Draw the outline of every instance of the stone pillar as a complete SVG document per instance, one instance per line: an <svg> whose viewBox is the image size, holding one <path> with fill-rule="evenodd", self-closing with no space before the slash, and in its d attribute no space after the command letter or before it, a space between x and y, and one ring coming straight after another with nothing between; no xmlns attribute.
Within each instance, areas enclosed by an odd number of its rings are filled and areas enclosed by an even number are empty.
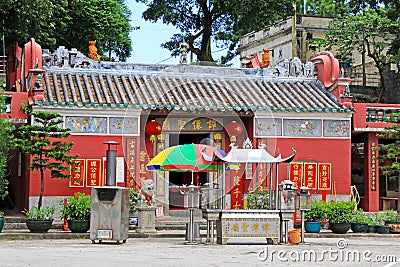
<svg viewBox="0 0 400 267"><path fill-rule="evenodd" d="M156 233L155 224L156 207L154 206L150 206L148 207L139 207L138 210L138 226L136 231L139 233L155 234Z"/></svg>
<svg viewBox="0 0 400 267"><path fill-rule="evenodd" d="M365 135L364 148L364 198L363 207L365 211L374 212L379 211L379 164L377 159L378 151L374 150L379 145L377 137L375 133L369 133Z"/></svg>

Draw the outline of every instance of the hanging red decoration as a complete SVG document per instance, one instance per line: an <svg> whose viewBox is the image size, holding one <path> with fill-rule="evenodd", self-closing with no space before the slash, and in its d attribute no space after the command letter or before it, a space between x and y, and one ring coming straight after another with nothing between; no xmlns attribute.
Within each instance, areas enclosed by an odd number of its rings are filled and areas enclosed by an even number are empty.
<svg viewBox="0 0 400 267"><path fill-rule="evenodd" d="M244 129L243 125L240 124L235 121L233 121L226 126L226 130L228 134L230 137L230 141L232 142L236 142L237 138L237 136L241 135L243 133Z"/></svg>
<svg viewBox="0 0 400 267"><path fill-rule="evenodd" d="M156 136L160 134L161 134L162 130L162 125L154 120L151 121L146 124L145 130L145 134L148 135L150 135L150 141L153 142L156 140Z"/></svg>

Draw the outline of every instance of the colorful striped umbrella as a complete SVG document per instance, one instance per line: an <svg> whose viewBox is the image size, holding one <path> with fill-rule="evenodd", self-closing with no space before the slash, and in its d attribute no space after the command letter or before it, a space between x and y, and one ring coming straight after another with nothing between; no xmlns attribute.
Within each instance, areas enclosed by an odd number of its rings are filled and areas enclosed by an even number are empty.
<svg viewBox="0 0 400 267"><path fill-rule="evenodd" d="M204 159L203 154L207 155L209 157L214 158L214 155L217 155L216 160L220 157L224 157L226 153L220 149L212 146L201 144L185 144L170 147L162 151L153 158L146 166L148 170L175 171L209 172L214 172L218 171L218 161L208 161Z"/></svg>

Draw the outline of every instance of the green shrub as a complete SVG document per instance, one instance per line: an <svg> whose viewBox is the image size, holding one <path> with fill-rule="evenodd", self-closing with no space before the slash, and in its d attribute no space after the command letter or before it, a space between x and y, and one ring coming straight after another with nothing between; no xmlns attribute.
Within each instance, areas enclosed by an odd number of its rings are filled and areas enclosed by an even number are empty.
<svg viewBox="0 0 400 267"><path fill-rule="evenodd" d="M32 207L29 211L25 210L22 212L26 214L28 219L31 220L49 220L54 218L55 207L42 207L39 209L36 207Z"/></svg>
<svg viewBox="0 0 400 267"><path fill-rule="evenodd" d="M269 207L269 198L270 194L268 189L263 187L259 187L254 191L249 193L247 197L247 205L248 209L268 209Z"/></svg>
<svg viewBox="0 0 400 267"><path fill-rule="evenodd" d="M311 210L305 212L305 219L309 221L319 221L327 219L327 207L328 207L327 203L320 200L313 200L312 202L312 206Z"/></svg>
<svg viewBox="0 0 400 267"><path fill-rule="evenodd" d="M63 201L60 203L62 207L61 210L61 218L65 218L69 220L72 219L84 220L88 220L90 219L91 209L91 200L90 195L87 195L83 193L77 193L73 196L71 196L67 198L67 203L66 201L65 205Z"/></svg>
<svg viewBox="0 0 400 267"><path fill-rule="evenodd" d="M137 207L140 196L140 189L138 188L130 188L129 195L129 204L130 202L129 211L131 213L133 213L137 211Z"/></svg>
<svg viewBox="0 0 400 267"><path fill-rule="evenodd" d="M327 218L330 224L335 223L348 223L352 221L353 217L353 212L357 204L353 201L333 201L327 203L327 212L328 214Z"/></svg>
<svg viewBox="0 0 400 267"><path fill-rule="evenodd" d="M367 219L369 219L365 214L363 210L364 209L359 208L353 216L352 221L350 222L354 223L363 224L368 224L369 220Z"/></svg>
<svg viewBox="0 0 400 267"><path fill-rule="evenodd" d="M4 217L4 211L1 211L0 209L0 217Z"/></svg>

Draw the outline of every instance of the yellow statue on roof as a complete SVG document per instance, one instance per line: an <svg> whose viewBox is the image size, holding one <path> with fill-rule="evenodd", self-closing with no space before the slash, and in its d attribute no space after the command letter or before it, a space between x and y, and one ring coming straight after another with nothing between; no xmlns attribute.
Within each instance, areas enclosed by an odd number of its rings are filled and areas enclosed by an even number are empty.
<svg viewBox="0 0 400 267"><path fill-rule="evenodd" d="M96 40L94 41L89 41L89 57L94 60L98 61L100 60L100 56L97 53L97 49L95 45L96 45Z"/></svg>
<svg viewBox="0 0 400 267"><path fill-rule="evenodd" d="M264 51L262 58L262 62L261 60L260 67L263 68L267 68L270 64L270 53L269 55L270 50L268 49L263 49L263 53Z"/></svg>

